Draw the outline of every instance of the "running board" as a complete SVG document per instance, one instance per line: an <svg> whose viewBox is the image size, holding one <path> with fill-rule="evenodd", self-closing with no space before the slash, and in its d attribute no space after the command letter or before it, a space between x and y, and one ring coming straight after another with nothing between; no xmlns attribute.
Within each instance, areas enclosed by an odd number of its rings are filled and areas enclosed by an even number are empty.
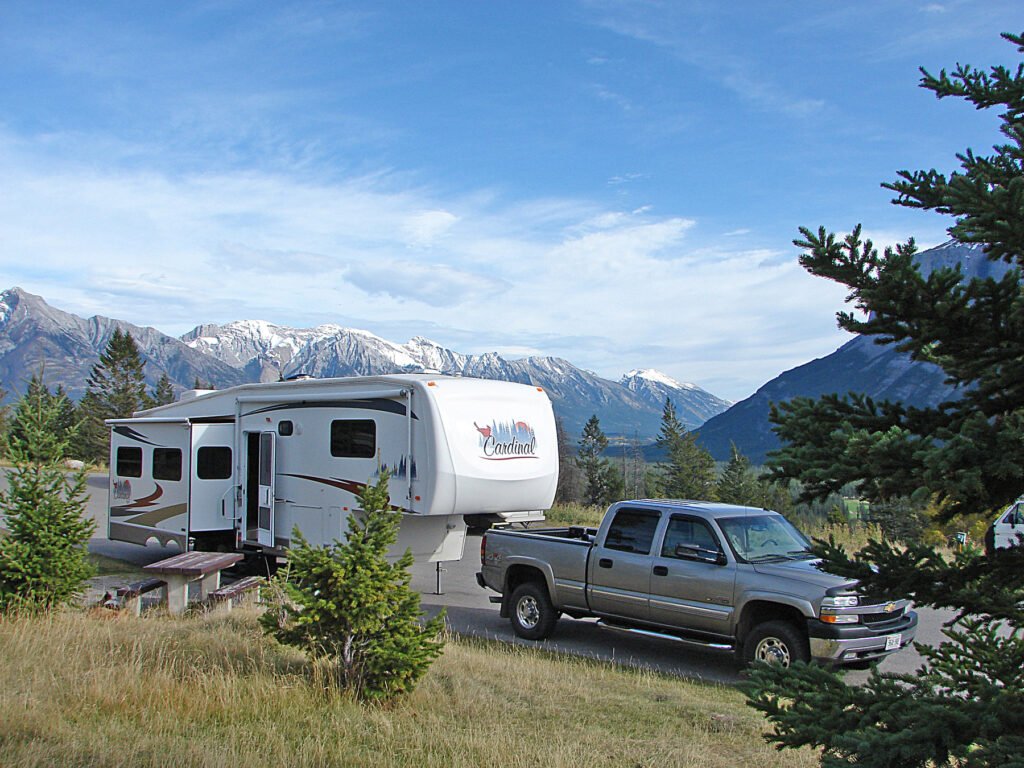
<svg viewBox="0 0 1024 768"><path fill-rule="evenodd" d="M642 636L673 641L697 647L721 651L733 651L735 647L731 644L683 637L678 635L646 629L610 623L600 619L596 624L602 628L615 631L640 635Z"/></svg>

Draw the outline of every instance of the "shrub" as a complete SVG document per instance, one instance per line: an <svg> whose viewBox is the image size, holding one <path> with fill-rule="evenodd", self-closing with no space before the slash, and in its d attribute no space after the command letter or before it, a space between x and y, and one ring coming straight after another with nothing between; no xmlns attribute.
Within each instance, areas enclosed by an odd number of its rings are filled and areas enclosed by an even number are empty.
<svg viewBox="0 0 1024 768"><path fill-rule="evenodd" d="M63 413L60 402L42 386L23 396L16 409L15 420L19 428L4 439L6 453L15 467L8 475L8 489L0 494L0 512L6 519L7 535L0 539L0 610L43 610L71 601L80 593L83 583L94 571L88 560L87 543L95 527L95 522L84 517L86 498L86 476L84 470L68 473L64 463L75 430L58 429Z"/></svg>
<svg viewBox="0 0 1024 768"><path fill-rule="evenodd" d="M311 546L295 528L288 567L272 581L269 591L269 609L260 620L264 629L282 643L302 649L310 658L333 666L335 685L363 699L386 699L412 690L441 651L444 642L438 638L444 622L443 614L423 624L419 594L410 588L409 566L414 562L409 551L392 563L386 557L389 547L396 542L401 515L388 509L387 473L382 473L376 486L367 486L360 496L361 514L352 514L344 541L325 546Z"/></svg>

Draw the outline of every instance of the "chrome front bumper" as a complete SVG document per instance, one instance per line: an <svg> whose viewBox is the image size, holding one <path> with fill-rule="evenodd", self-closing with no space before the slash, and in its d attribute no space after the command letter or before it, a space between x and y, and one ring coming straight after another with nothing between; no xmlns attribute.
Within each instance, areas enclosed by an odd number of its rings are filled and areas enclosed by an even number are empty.
<svg viewBox="0 0 1024 768"><path fill-rule="evenodd" d="M818 661L835 664L845 664L880 659L892 654L910 645L916 635L917 625L917 614L911 611L906 614L907 621L887 632L865 634L864 627L852 634L857 636L846 636L846 631L840 630L830 637L813 636L809 637L809 647L812 658Z"/></svg>

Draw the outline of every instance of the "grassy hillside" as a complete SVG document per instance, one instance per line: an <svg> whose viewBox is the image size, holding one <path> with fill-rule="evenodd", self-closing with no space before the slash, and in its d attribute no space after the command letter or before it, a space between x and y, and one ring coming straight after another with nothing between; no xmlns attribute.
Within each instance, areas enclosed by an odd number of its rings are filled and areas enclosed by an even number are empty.
<svg viewBox="0 0 1024 768"><path fill-rule="evenodd" d="M416 693L390 706L364 706L325 691L321 671L262 636L253 611L241 610L228 615L195 615L178 620L155 615L139 618L102 613L68 612L40 618L0 618L0 766L330 766L599 766L816 766L813 752L779 754L761 739L765 721L746 707L737 691L507 645L452 639Z"/></svg>

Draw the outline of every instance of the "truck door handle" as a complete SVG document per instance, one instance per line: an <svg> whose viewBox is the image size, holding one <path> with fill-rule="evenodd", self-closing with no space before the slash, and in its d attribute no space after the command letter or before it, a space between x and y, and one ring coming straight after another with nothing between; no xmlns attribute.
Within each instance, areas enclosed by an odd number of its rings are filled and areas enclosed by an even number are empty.
<svg viewBox="0 0 1024 768"><path fill-rule="evenodd" d="M654 566L653 570L653 574L657 576L668 576L668 569L666 566L662 566Z"/></svg>
<svg viewBox="0 0 1024 768"><path fill-rule="evenodd" d="M599 567L604 568L612 568L613 564L613 560L606 558L601 558L598 562Z"/></svg>

